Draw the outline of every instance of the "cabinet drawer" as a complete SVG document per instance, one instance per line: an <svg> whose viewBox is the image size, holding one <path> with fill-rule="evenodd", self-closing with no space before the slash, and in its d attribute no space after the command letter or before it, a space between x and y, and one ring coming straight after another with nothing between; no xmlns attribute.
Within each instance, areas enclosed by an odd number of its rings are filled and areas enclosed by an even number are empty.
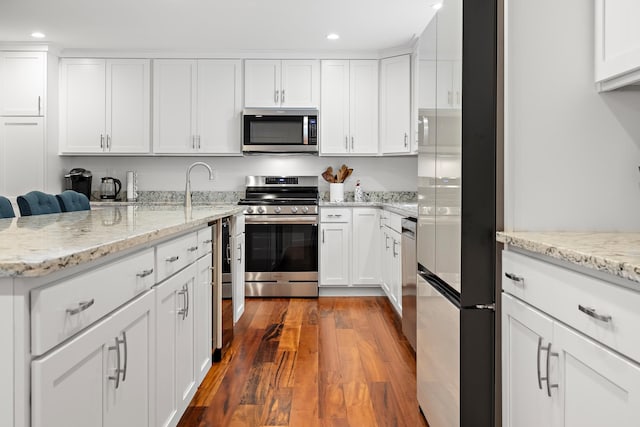
<svg viewBox="0 0 640 427"><path fill-rule="evenodd" d="M80 331L141 293L151 288L155 282L153 249L148 249L68 279L43 288L34 289L31 293L31 346L33 355L40 355Z"/></svg>
<svg viewBox="0 0 640 427"><path fill-rule="evenodd" d="M320 212L321 218L321 222L347 223L351 221L351 208L321 208Z"/></svg>
<svg viewBox="0 0 640 427"><path fill-rule="evenodd" d="M212 253L213 243L213 227L208 227L197 232L198 252L198 258L208 253Z"/></svg>
<svg viewBox="0 0 640 427"><path fill-rule="evenodd" d="M640 361L640 341L637 336L640 331L640 293L609 282L519 254L503 250L503 290L550 314L565 324L637 361ZM513 279L507 278L506 274L518 276Z"/></svg>
<svg viewBox="0 0 640 427"><path fill-rule="evenodd" d="M174 239L157 246L156 251L157 283L179 271L186 266L192 263L197 259L198 253L198 239L196 231Z"/></svg>

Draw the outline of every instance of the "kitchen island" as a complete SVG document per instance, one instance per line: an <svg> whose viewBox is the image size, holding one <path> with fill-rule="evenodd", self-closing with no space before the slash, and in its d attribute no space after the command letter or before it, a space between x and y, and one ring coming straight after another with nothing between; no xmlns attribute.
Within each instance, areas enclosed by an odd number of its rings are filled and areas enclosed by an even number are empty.
<svg viewBox="0 0 640 427"><path fill-rule="evenodd" d="M496 240L507 245L502 255L502 355L503 423L504 427L528 425L554 425L553 420L569 420L566 425L597 425L635 426L640 415L640 314L640 233L570 232L498 232Z"/></svg>
<svg viewBox="0 0 640 427"><path fill-rule="evenodd" d="M230 205L194 206L190 211L181 206L130 206L96 207L92 210L0 220L0 365L0 425L25 427L68 425L175 425L210 364L211 342L198 320L207 315L206 292L210 295L212 261L215 233L211 226L217 220L240 212L241 208Z"/></svg>

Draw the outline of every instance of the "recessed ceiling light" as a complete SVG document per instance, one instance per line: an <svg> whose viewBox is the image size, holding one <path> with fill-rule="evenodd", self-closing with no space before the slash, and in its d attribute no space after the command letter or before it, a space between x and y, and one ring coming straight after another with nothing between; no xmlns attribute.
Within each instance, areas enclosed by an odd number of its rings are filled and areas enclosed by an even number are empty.
<svg viewBox="0 0 640 427"><path fill-rule="evenodd" d="M443 4L441 3L435 3L437 4L433 4L432 7L434 10L438 10L442 8Z"/></svg>
<svg viewBox="0 0 640 427"><path fill-rule="evenodd" d="M337 40L341 37L337 34L335 33L331 33L326 36L326 38L329 40Z"/></svg>
<svg viewBox="0 0 640 427"><path fill-rule="evenodd" d="M45 36L46 35L40 32L33 32L31 35L31 37L36 38L44 38Z"/></svg>

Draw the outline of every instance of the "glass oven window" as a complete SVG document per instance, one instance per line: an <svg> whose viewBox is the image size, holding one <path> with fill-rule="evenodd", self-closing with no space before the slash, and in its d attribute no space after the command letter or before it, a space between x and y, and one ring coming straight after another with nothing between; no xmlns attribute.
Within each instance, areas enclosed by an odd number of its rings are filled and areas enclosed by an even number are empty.
<svg viewBox="0 0 640 427"><path fill-rule="evenodd" d="M246 224L246 258L245 271L250 272L314 272L318 270L317 226L306 224Z"/></svg>

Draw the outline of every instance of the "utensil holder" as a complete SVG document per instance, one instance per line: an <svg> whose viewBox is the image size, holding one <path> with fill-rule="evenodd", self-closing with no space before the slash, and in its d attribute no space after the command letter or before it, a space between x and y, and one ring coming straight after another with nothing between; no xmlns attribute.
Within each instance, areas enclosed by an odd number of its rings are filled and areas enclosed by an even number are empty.
<svg viewBox="0 0 640 427"><path fill-rule="evenodd" d="M343 202L344 200L344 183L331 183L329 184L330 190L330 202Z"/></svg>

